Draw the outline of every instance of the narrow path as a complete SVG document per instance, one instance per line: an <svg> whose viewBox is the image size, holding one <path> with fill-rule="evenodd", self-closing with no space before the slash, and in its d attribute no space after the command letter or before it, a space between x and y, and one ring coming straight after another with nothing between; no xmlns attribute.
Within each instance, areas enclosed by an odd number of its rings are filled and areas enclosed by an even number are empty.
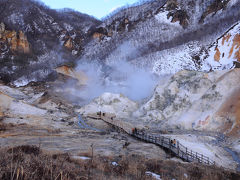
<svg viewBox="0 0 240 180"><path fill-rule="evenodd" d="M78 124L80 128L84 128L96 131L101 132L103 131L92 127L91 127L85 123L81 116L82 115L78 115L78 121L79 119Z"/></svg>
<svg viewBox="0 0 240 180"><path fill-rule="evenodd" d="M131 124L114 119L117 117L113 114L98 112L96 113L87 115L88 118L99 119L100 119L109 124L117 128L134 137L144 141L147 142L155 144L167 150L177 157L178 157L185 161L190 162L196 162L209 165L215 165L215 161L212 160L208 157L200 153L192 151L192 150L184 146L174 139L172 139L159 135L158 136L147 133L145 131L141 130L138 129Z"/></svg>

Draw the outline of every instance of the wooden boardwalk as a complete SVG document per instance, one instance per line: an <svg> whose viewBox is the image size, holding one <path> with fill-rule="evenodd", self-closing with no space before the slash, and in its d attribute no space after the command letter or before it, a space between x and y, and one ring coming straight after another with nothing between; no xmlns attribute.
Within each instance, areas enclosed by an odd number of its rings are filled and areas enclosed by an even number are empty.
<svg viewBox="0 0 240 180"><path fill-rule="evenodd" d="M168 151L175 156L180 158L185 161L190 162L196 162L209 165L215 165L215 161L212 160L208 157L200 153L196 152L193 151L184 146L177 141L174 143L173 139L168 138L161 135L156 136L145 132L146 131L139 130L129 123L116 120L116 116L113 114L98 112L99 113L92 114L88 114L87 117L90 118L96 119L100 119L114 127L119 129L125 132L130 135L135 137L146 142L152 143L157 145L163 148Z"/></svg>

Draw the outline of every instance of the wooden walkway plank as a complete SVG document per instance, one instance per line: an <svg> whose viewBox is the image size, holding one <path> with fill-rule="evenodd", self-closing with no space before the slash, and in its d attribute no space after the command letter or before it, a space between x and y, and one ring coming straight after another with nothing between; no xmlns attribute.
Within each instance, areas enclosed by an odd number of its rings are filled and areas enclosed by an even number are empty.
<svg viewBox="0 0 240 180"><path fill-rule="evenodd" d="M196 162L209 165L215 165L215 162L211 160L210 159L209 157L205 156L204 155L193 151L184 146L177 141L174 144L172 139L162 136L157 136L150 134L143 132L145 131L139 130L131 124L129 123L116 120L116 116L114 114L98 112L99 113L89 114L87 116L88 118L99 119L100 119L109 124L119 129L132 136L141 140L155 144L168 150L175 156L180 158L185 161L190 162Z"/></svg>

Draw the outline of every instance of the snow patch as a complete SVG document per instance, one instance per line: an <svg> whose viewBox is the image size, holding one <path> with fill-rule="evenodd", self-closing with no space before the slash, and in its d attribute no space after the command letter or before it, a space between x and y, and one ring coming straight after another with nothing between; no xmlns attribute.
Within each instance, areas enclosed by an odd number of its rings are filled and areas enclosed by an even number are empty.
<svg viewBox="0 0 240 180"><path fill-rule="evenodd" d="M145 174L154 178L157 180L161 180L160 174L159 176L158 174L148 171L146 171Z"/></svg>
<svg viewBox="0 0 240 180"><path fill-rule="evenodd" d="M64 28L68 31L72 31L73 29L73 28L70 24L64 23Z"/></svg>
<svg viewBox="0 0 240 180"><path fill-rule="evenodd" d="M172 19L167 17L168 13L168 11L163 11L165 12L161 12L156 15L155 14L155 18L161 23L164 23L174 25L180 27L181 27L181 24L180 26L179 21L172 23L172 21L171 23Z"/></svg>
<svg viewBox="0 0 240 180"><path fill-rule="evenodd" d="M118 166L118 164L119 163L115 162L110 163L114 166Z"/></svg>
<svg viewBox="0 0 240 180"><path fill-rule="evenodd" d="M30 82L32 82L30 80L24 77L21 77L21 78L13 82L13 85L17 87L20 87L25 86ZM34 81L33 79L32 81Z"/></svg>
<svg viewBox="0 0 240 180"><path fill-rule="evenodd" d="M75 155L70 157L73 157L71 158L78 160L78 159L81 160L90 160L92 158L84 156L79 156Z"/></svg>
<svg viewBox="0 0 240 180"><path fill-rule="evenodd" d="M24 21L23 16L21 13L15 13L11 14L8 18L13 24L24 25Z"/></svg>

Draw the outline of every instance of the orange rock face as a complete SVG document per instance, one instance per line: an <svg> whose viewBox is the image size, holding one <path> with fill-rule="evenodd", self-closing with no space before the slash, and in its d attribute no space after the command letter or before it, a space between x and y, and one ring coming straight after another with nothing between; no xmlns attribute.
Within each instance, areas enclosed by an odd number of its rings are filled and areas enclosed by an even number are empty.
<svg viewBox="0 0 240 180"><path fill-rule="evenodd" d="M104 35L100 33L96 32L93 34L93 38L95 39L99 39L99 41L102 40L102 39Z"/></svg>
<svg viewBox="0 0 240 180"><path fill-rule="evenodd" d="M229 58L232 56L234 49L237 49L236 54L235 52L234 58L238 60L239 62L240 60L240 34L236 34L233 40L233 43L229 53Z"/></svg>
<svg viewBox="0 0 240 180"><path fill-rule="evenodd" d="M62 67L58 67L57 70L56 68L57 72L70 76L73 70L73 69L67 66L60 66Z"/></svg>
<svg viewBox="0 0 240 180"><path fill-rule="evenodd" d="M238 49L236 53L235 52L235 57L239 62L240 60L240 34L237 34L234 39L234 47L235 45L237 50Z"/></svg>
<svg viewBox="0 0 240 180"><path fill-rule="evenodd" d="M77 79L79 83L79 85L86 85L88 80L88 78L84 72L80 71L76 71L72 68L67 66L63 66L56 68L56 70L57 72L66 76L68 76L74 79Z"/></svg>
<svg viewBox="0 0 240 180"><path fill-rule="evenodd" d="M227 120L224 126L223 131L224 132L228 135L233 136L237 136L240 132L240 90L238 90L233 93L221 107L219 111L219 115L224 118L227 119L233 119L234 121L229 120L228 122Z"/></svg>
<svg viewBox="0 0 240 180"><path fill-rule="evenodd" d="M30 51L30 49L28 41L26 37L22 31L20 31L19 34L19 39L17 39L17 47L18 51L25 53L29 53Z"/></svg>
<svg viewBox="0 0 240 180"><path fill-rule="evenodd" d="M224 45L225 41L228 42L231 36L232 35L228 34L222 38L222 45Z"/></svg>
<svg viewBox="0 0 240 180"><path fill-rule="evenodd" d="M72 50L73 48L73 43L71 38L69 38L64 44L64 45L68 50Z"/></svg>
<svg viewBox="0 0 240 180"><path fill-rule="evenodd" d="M22 31L17 32L15 31L9 31L5 30L5 25L3 29L2 23L1 22L0 35L0 39L5 42L7 42L10 46L11 51L13 52L26 53L24 54L30 53L30 46L28 41L27 38Z"/></svg>
<svg viewBox="0 0 240 180"><path fill-rule="evenodd" d="M216 50L216 52L214 56L214 60L217 61L221 60L220 59L220 56L221 54L218 48L214 49Z"/></svg>

